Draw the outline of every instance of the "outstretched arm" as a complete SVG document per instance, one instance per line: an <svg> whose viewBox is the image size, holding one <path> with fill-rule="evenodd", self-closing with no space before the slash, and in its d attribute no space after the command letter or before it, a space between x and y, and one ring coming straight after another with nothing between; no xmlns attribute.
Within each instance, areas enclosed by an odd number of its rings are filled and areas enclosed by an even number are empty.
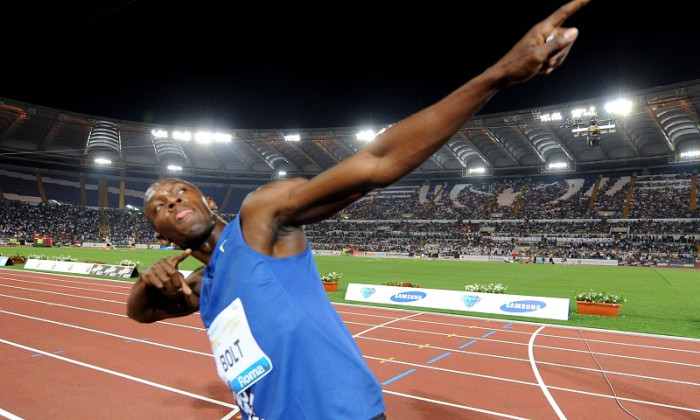
<svg viewBox="0 0 700 420"><path fill-rule="evenodd" d="M199 294L204 267L198 268L185 279L178 269L178 264L192 253L189 249L180 254L160 260L139 274L139 277L133 286L127 301L127 316L141 323L149 323L168 318L188 315L198 310L199 304Z"/></svg>
<svg viewBox="0 0 700 420"><path fill-rule="evenodd" d="M563 63L578 35L577 28L565 28L561 25L575 12L591 0L574 0L565 4L545 19L534 26L497 62L438 102L412 115L379 133L374 140L354 155L306 182L297 182L292 186L268 195L283 208L277 208L276 216L282 225L302 225L327 218L373 189L391 185L418 167L441 147L496 93L507 86L524 82L540 74L548 74ZM280 193L284 194L284 200L280 200Z"/></svg>

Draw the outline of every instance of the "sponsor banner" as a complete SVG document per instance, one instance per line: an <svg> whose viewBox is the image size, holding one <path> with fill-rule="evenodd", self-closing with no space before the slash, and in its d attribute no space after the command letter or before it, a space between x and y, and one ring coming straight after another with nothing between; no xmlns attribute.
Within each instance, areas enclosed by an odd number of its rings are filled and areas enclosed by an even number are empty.
<svg viewBox="0 0 700 420"><path fill-rule="evenodd" d="M341 255L341 252L336 250L312 250L313 254L318 255Z"/></svg>
<svg viewBox="0 0 700 420"><path fill-rule="evenodd" d="M101 248L105 245L103 243L87 242L83 242L82 245L83 248Z"/></svg>
<svg viewBox="0 0 700 420"><path fill-rule="evenodd" d="M499 259L485 255L460 255L459 258L460 260L471 261L485 262L486 261L503 261L503 257L499 257Z"/></svg>
<svg viewBox="0 0 700 420"><path fill-rule="evenodd" d="M404 258L408 256L408 254L406 253L392 252L390 252L385 255L388 257L395 258L404 257Z"/></svg>
<svg viewBox="0 0 700 420"><path fill-rule="evenodd" d="M562 320L569 320L569 314L570 300L565 298L539 297L530 296L431 289L350 283L347 288L345 299L370 303L389 304L473 312Z"/></svg>
<svg viewBox="0 0 700 420"><path fill-rule="evenodd" d="M613 266L618 266L618 260L592 259L569 259L566 261L570 264L592 265Z"/></svg>
<svg viewBox="0 0 700 420"><path fill-rule="evenodd" d="M95 264L93 263L72 262L66 261L45 260L35 259L28 259L23 267L26 269L31 269L49 271L79 274L89 274Z"/></svg>
<svg viewBox="0 0 700 420"><path fill-rule="evenodd" d="M668 267L675 268L695 268L695 266L694 264L684 263L680 263L670 262L669 264L668 262Z"/></svg>
<svg viewBox="0 0 700 420"><path fill-rule="evenodd" d="M133 266L125 266L105 264L93 264L92 269L89 274L93 275L128 278L133 277L138 277L138 270Z"/></svg>
<svg viewBox="0 0 700 420"><path fill-rule="evenodd" d="M386 252L367 251L365 254L365 256L372 257L376 257L383 258L388 256Z"/></svg>
<svg viewBox="0 0 700 420"><path fill-rule="evenodd" d="M29 269L69 273L86 275L90 274L95 275L112 276L128 278L133 277L138 277L138 270L131 266L123 266L102 264L59 261L50 260L28 259L23 268ZM192 270L178 270L186 278L194 271ZM2 259L7 257L0 256L0 265L2 265Z"/></svg>

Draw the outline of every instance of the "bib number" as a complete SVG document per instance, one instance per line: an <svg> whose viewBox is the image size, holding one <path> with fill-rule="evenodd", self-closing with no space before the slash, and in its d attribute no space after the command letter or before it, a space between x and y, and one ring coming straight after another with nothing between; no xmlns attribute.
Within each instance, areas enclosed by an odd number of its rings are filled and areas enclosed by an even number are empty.
<svg viewBox="0 0 700 420"><path fill-rule="evenodd" d="M216 360L217 371L222 380L228 384L232 391L236 394L243 392L271 371L273 367L270 359L259 346L252 333L240 298L237 298L216 317L207 331L212 349Z"/></svg>

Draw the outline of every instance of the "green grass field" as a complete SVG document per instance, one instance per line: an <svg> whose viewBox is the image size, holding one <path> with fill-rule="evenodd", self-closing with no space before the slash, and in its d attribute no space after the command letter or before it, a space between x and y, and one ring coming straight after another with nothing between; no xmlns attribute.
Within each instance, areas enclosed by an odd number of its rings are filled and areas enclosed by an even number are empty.
<svg viewBox="0 0 700 420"><path fill-rule="evenodd" d="M700 338L700 271L691 269L585 266L540 264L477 263L452 260L431 260L325 256L316 256L320 273L335 271L343 274L338 291L328 294L332 302L343 302L347 283L383 284L388 281L410 281L426 288L453 290L463 290L468 283L500 283L507 286L506 294L571 298L569 321L515 317L456 311L443 311L425 309L437 312L516 320L524 322L533 321L550 324L576 326L694 338ZM151 250L56 248L13 247L0 249L0 255L13 255L18 252L23 255L42 254L52 257L71 256L81 261L86 260L115 264L124 259L139 260L144 268L161 258L175 254L181 251ZM628 299L622 306L619 318L576 314L575 293L589 289L620 294ZM203 264L191 257L181 263L180 269L192 270Z"/></svg>

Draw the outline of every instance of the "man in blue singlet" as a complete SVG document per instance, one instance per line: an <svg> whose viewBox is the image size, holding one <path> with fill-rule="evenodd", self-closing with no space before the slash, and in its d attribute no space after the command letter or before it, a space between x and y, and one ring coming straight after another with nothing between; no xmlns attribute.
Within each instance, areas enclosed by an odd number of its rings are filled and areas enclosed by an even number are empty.
<svg viewBox="0 0 700 420"><path fill-rule="evenodd" d="M572 0L536 25L500 60L438 102L382 131L359 152L310 179L298 178L274 181L252 192L245 198L235 219L228 224L216 214L216 204L185 179L164 178L150 186L145 195L143 211L163 244L175 244L185 251L178 255L166 258L143 270L132 288L127 304L127 314L134 320L145 323L199 312L209 336L219 375L230 387L245 418L271 420L359 420L384 419L386 410L381 385L368 366L352 336L325 294L303 226L330 217L374 189L391 185L415 169L447 142L492 96L505 87L526 81L540 74L547 74L562 64L578 35L576 28L562 28L564 21L590 0ZM179 263L190 255L206 264L184 279L177 267Z"/></svg>

